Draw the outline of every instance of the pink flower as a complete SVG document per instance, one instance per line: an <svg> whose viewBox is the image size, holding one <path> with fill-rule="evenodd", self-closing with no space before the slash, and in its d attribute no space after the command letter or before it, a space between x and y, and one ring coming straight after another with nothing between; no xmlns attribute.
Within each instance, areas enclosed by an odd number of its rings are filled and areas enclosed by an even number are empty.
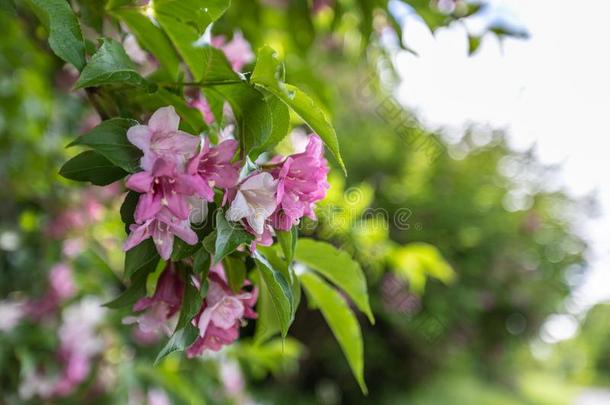
<svg viewBox="0 0 610 405"><path fill-rule="evenodd" d="M143 169L147 171L151 170L156 159L161 158L173 163L179 168L182 168L185 162L196 153L196 150L200 143L200 138L178 130L180 118L176 113L174 107L168 106L158 109L150 118L147 125L136 125L128 129L127 136L129 141L143 151L144 155L141 159L140 164Z"/></svg>
<svg viewBox="0 0 610 405"><path fill-rule="evenodd" d="M60 303L72 297L76 292L76 288L72 274L72 269L65 264L59 263L54 266L50 271L48 277L49 287L45 294L40 298L31 300L26 307L28 315L34 319L40 319L53 312L59 307Z"/></svg>
<svg viewBox="0 0 610 405"><path fill-rule="evenodd" d="M255 56L249 44L239 31L234 33L232 40L225 44L226 40L224 36L217 36L213 38L211 42L213 46L221 49L224 53L232 67L236 71L240 71L247 64L253 61Z"/></svg>
<svg viewBox="0 0 610 405"><path fill-rule="evenodd" d="M185 242L191 245L197 244L198 240L197 234L191 228L188 219L185 220L174 217L167 209L162 209L152 218L147 220L141 224L132 224L130 227L131 232L125 242L123 249L126 251L134 247L143 241L151 237L161 258L167 261L170 257L173 249L174 236L177 236Z"/></svg>
<svg viewBox="0 0 610 405"><path fill-rule="evenodd" d="M168 322L179 310L182 302L185 284L174 268L173 263L169 262L157 282L155 292L152 297L143 297L134 304L133 309L135 312L145 311L142 315L127 317L122 322L126 324L137 323L139 328L143 333L150 334L155 334L164 333L167 335L171 335L171 329Z"/></svg>
<svg viewBox="0 0 610 405"><path fill-rule="evenodd" d="M222 265L219 264L211 268L209 276L209 289L200 311L193 321L199 330L199 336L186 352L189 358L200 355L207 349L218 351L225 345L230 344L239 337L239 328L244 318L253 319L257 316L253 309L257 299L257 289L250 292L243 290L236 294L232 292L227 283ZM249 285L248 280L244 285Z"/></svg>
<svg viewBox="0 0 610 405"><path fill-rule="evenodd" d="M250 176L243 181L238 187L231 202L230 208L226 211L226 219L232 221L239 221L244 219L246 224L253 230L256 235L262 235L265 229L265 222L273 213L277 207L276 198L277 182L270 173L262 172Z"/></svg>
<svg viewBox="0 0 610 405"><path fill-rule="evenodd" d="M328 166L323 154L323 147L321 139L316 135L312 133L305 151L301 153L290 156L279 166L271 172L278 181L277 188L277 208L271 219L273 227L277 229L288 230L294 225L298 224L301 217L306 216L314 218L313 204L324 198L329 187L327 180Z"/></svg>
<svg viewBox="0 0 610 405"><path fill-rule="evenodd" d="M188 202L186 197L194 193L189 180L184 174L178 174L174 163L169 163L160 157L154 163L150 172L146 171L139 172L129 176L126 182L126 187L134 191L142 193L139 199L134 215L135 223L140 223L152 218L164 207L175 216L180 219L184 219L188 218L189 212Z"/></svg>
<svg viewBox="0 0 610 405"><path fill-rule="evenodd" d="M237 141L233 140L228 140L221 142L217 147L209 147L209 140L206 138L203 146L199 154L190 160L187 165L187 172L190 176L191 187L195 190L198 195L208 201L213 201L214 194L213 189L214 186L227 189L236 186L239 175L239 163L231 163L238 145Z"/></svg>

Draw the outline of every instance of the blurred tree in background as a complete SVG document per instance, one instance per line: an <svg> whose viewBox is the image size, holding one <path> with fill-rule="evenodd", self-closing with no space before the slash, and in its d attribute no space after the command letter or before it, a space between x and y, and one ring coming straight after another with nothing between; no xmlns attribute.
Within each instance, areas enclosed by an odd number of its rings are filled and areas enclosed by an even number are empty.
<svg viewBox="0 0 610 405"><path fill-rule="evenodd" d="M605 306L590 312L576 341L562 342L552 361L559 367L542 367L528 350L548 315L561 312L572 287L566 276L585 271L585 244L574 228L589 210L588 202L571 200L555 183L555 168L540 165L533 154L511 152L503 133L473 125L458 140L428 131L391 96L397 84L392 62L397 51L415 52L402 37L401 21L393 11L400 4L420 16L433 31L481 12L484 6L464 1L311 0L234 0L225 15L213 26L212 35L231 38L238 29L255 50L269 43L288 64L287 80L310 93L332 116L349 176L345 178L333 168L330 194L318 207L318 222L303 222L300 233L329 240L356 258L366 270L376 325L362 322L365 345L365 375L370 394L364 398L320 313L301 307L287 341L272 340L260 346L248 339L255 329L248 325L244 340L220 357L188 361L172 357L152 368L159 343L143 344L121 320L126 311L104 312L95 326L103 342L92 356L91 372L74 393L60 400L73 404L95 399L101 403L152 402L153 396L170 396L172 403L243 403L249 398L298 403L403 403L557 403L570 397L541 397L524 385L522 377L530 370L541 370L564 380L585 384L600 383L608 372L607 328L604 321ZM120 286L122 224L116 216L121 199L97 190L79 191L55 174L70 151L63 148L70 138L91 128L99 118L86 101L91 94L69 92L77 76L49 53L45 30L23 4L17 1L16 18L8 1L0 17L5 34L0 44L0 146L1 150L0 297L15 304L27 296L44 297L49 287L48 272L58 263L69 263L78 289L61 307L82 306L95 296L98 303L107 301ZM36 375L38 363L53 368L53 348L59 344L53 333L76 311L64 311L15 325L0 322L0 393L8 404L28 399L26 381ZM118 21L105 10L106 2L77 1L73 5L90 29L114 35ZM486 35L524 37L521 31L490 23ZM297 116L291 122L298 129L276 149L288 152L302 137ZM475 52L481 37L469 35L471 51ZM129 7L132 1L108 1ZM237 363L246 375L244 385Z"/></svg>

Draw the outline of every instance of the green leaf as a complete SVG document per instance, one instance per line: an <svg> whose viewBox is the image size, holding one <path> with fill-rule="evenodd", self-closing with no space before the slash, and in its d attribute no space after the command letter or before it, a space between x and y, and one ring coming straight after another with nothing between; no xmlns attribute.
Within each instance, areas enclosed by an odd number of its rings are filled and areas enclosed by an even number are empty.
<svg viewBox="0 0 610 405"><path fill-rule="evenodd" d="M204 61L204 67L201 73L201 82L203 86L210 84L221 84L225 82L232 82L242 80L238 74L233 70L223 51L210 45L205 45L201 47L201 51Z"/></svg>
<svg viewBox="0 0 610 405"><path fill-rule="evenodd" d="M120 167L126 171L132 173L139 170L139 163L142 153L139 149L129 142L126 135L128 129L133 126L139 123L134 120L122 118L115 118L103 122L86 134L79 137L67 146L85 145L90 147L110 161L116 166Z"/></svg>
<svg viewBox="0 0 610 405"><path fill-rule="evenodd" d="M374 322L374 317L370 307L365 276L359 264L355 261L345 252L339 250L327 243L310 239L300 239L297 244L295 259L318 272L344 291L353 301L360 310L366 314L372 324Z"/></svg>
<svg viewBox="0 0 610 405"><path fill-rule="evenodd" d="M264 152L273 150L278 143L288 134L289 129L290 117L288 107L276 97L268 93L269 95L266 99L267 104L271 112L272 129L270 134L264 142L260 146L253 148L252 152L250 153L253 159L254 159Z"/></svg>
<svg viewBox="0 0 610 405"><path fill-rule="evenodd" d="M173 105L181 119L180 125L182 129L193 134L199 134L207 128L202 115L198 109L189 106L186 102L184 98L163 89L159 89L153 93L147 93L139 91L128 95L132 101L140 107L148 111L152 111L168 105Z"/></svg>
<svg viewBox="0 0 610 405"><path fill-rule="evenodd" d="M94 151L85 151L71 159L63 165L59 172L60 175L68 179L78 181L88 181L95 185L105 186L125 177L128 173L124 170L116 166L110 161L100 154Z"/></svg>
<svg viewBox="0 0 610 405"><path fill-rule="evenodd" d="M324 111L306 94L296 87L282 82L283 70L282 65L277 59L276 52L268 46L264 46L258 50L257 61L254 70L250 78L250 82L270 92L280 99L307 123L313 131L317 133L327 146L336 159L343 171L346 172L345 166L340 154L339 145L335 131Z"/></svg>
<svg viewBox="0 0 610 405"><path fill-rule="evenodd" d="M243 228L240 224L227 221L222 210L218 210L216 217L216 238L213 259L213 263L218 263L228 255L234 251L239 245L246 243L250 243L254 237L243 229Z"/></svg>
<svg viewBox="0 0 610 405"><path fill-rule="evenodd" d="M309 298L314 300L338 342L348 361L354 375L362 391L366 394L367 390L363 374L364 363L363 356L363 346L361 330L355 316L344 299L339 292L329 286L320 278L311 272L305 272L299 276L303 286L307 292Z"/></svg>
<svg viewBox="0 0 610 405"><path fill-rule="evenodd" d="M152 23L150 19L139 11L124 8L113 11L112 14L116 16L120 19L127 25L142 47L150 52L154 55L161 65L174 79L178 77L180 60L173 47L170 41L163 31Z"/></svg>
<svg viewBox="0 0 610 405"><path fill-rule="evenodd" d="M134 274L144 269L150 272L154 271L160 259L153 241L150 237L125 253L124 272L124 277L129 278Z"/></svg>
<svg viewBox="0 0 610 405"><path fill-rule="evenodd" d="M426 281L427 277L433 277L447 284L453 281L455 277L455 273L451 266L443 257L439 250L432 245L424 243L413 243L398 247L392 250L389 256L389 262L392 267L392 270L408 282L411 289L417 294L422 294L425 289Z"/></svg>
<svg viewBox="0 0 610 405"><path fill-rule="evenodd" d="M193 262L193 272L200 274L204 280L207 276L210 266L211 262L210 258L210 254L205 248L200 250L194 255Z"/></svg>
<svg viewBox="0 0 610 405"><path fill-rule="evenodd" d="M294 319L293 298L292 291L287 281L281 273L273 268L269 261L259 253L257 251L254 256L262 281L269 293L270 298L277 317L282 337L286 337L289 327Z"/></svg>
<svg viewBox="0 0 610 405"><path fill-rule="evenodd" d="M179 238L175 238L174 241L171 258L172 261L179 261L188 258L192 256L202 248L202 244L198 243L194 245L190 245Z"/></svg>
<svg viewBox="0 0 610 405"><path fill-rule="evenodd" d="M131 276L131 283L127 289L115 299L109 302L103 305L110 308L119 308L132 305L140 298L146 295L146 284L148 276L155 268L147 266L146 267L142 267L135 273Z"/></svg>
<svg viewBox="0 0 610 405"><path fill-rule="evenodd" d="M126 227L126 233L129 233L129 226L135 222L134 215L136 206L139 200L140 194L134 191L129 190L126 194L123 202L120 209L120 215L122 220Z"/></svg>
<svg viewBox="0 0 610 405"><path fill-rule="evenodd" d="M196 81L201 81L205 68L205 57L202 50L202 46L198 42L209 24L219 18L229 6L229 0L215 0L207 1L203 4L197 0L156 0L153 4L154 17L169 37L187 65Z"/></svg>
<svg viewBox="0 0 610 405"><path fill-rule="evenodd" d="M289 231L282 231L280 230L276 231L276 235L281 247L287 262L289 264L292 262L298 238L298 231L296 226Z"/></svg>
<svg viewBox="0 0 610 405"><path fill-rule="evenodd" d="M49 34L49 45L55 54L63 60L73 65L80 71L85 65L85 45L79 24L76 16L70 6L68 0L29 0L29 1L38 17L46 28Z"/></svg>
<svg viewBox="0 0 610 405"><path fill-rule="evenodd" d="M185 327L197 314L202 305L202 298L200 295L198 290L193 283L190 276L190 272L185 272L186 276L184 293L179 317L176 328L177 331Z"/></svg>
<svg viewBox="0 0 610 405"><path fill-rule="evenodd" d="M226 276L227 276L229 286L233 292L238 293L242 288L247 274L245 263L241 260L237 258L228 256L223 259L223 264Z"/></svg>
<svg viewBox="0 0 610 405"><path fill-rule="evenodd" d="M185 327L175 332L167 343L162 349L157 356L155 360L154 365L156 365L164 358L171 353L179 351L183 351L194 342L198 335L198 329L190 323L187 323Z"/></svg>
<svg viewBox="0 0 610 405"><path fill-rule="evenodd" d="M107 38L103 38L101 46L88 63L83 69L79 78L75 85L75 89L91 87L96 87L111 84L122 84L146 88L148 90L154 90L155 86L147 81L137 72L134 64L125 52L121 44L114 40Z"/></svg>
<svg viewBox="0 0 610 405"><path fill-rule="evenodd" d="M210 88L209 92L218 94L228 101L236 118L238 127L237 136L240 142L242 151L247 154L253 148L266 143L272 132L273 119L272 112L263 94L245 82L236 84L218 86Z"/></svg>

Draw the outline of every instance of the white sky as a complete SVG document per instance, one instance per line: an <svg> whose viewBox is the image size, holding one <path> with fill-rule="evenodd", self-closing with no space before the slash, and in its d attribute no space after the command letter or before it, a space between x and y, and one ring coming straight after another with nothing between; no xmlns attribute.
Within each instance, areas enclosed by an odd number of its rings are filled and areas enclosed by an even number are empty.
<svg viewBox="0 0 610 405"><path fill-rule="evenodd" d="M402 51L395 60L403 80L397 96L407 105L415 109L425 124L432 128L448 125L459 129L467 122L481 123L508 130L511 145L520 150L536 144L539 157L545 163L563 163L562 176L569 190L578 196L597 189L604 216L584 226L586 236L593 243L591 258L592 268L584 287L574 295L574 304L581 309L597 301L610 298L610 182L607 178L610 171L609 131L604 119L610 114L610 23L610 0L494 0L486 18L502 17L525 27L530 34L529 40L506 40L502 44L492 35L486 36L476 56L468 57L465 28L460 24L438 31L434 38L423 24L414 17L406 18L404 39L409 46L419 52L417 57ZM468 27L475 30L479 24L474 20Z"/></svg>

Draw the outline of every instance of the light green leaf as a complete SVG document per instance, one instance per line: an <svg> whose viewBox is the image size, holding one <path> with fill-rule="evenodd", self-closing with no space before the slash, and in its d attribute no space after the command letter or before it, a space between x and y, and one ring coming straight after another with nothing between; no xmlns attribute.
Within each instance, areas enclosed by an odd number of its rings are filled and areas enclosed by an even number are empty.
<svg viewBox="0 0 610 405"><path fill-rule="evenodd" d="M347 303L340 294L312 272L305 272L299 276L303 286L307 292L309 298L314 300L338 342L346 357L354 375L364 394L366 394L367 390L363 374L363 346L361 330L355 316L350 309Z"/></svg>
<svg viewBox="0 0 610 405"><path fill-rule="evenodd" d="M389 261L392 267L392 270L408 282L413 292L420 294L424 293L427 277L433 277L447 284L453 281L455 277L455 273L451 266L443 257L436 247L432 245L424 243L413 243L398 247L392 250L389 257Z"/></svg>
<svg viewBox="0 0 610 405"><path fill-rule="evenodd" d="M152 53L157 59L161 65L174 79L178 77L180 60L173 47L170 41L162 30L153 24L149 18L140 12L132 9L123 8L111 12L120 19L127 25L142 47Z"/></svg>
<svg viewBox="0 0 610 405"><path fill-rule="evenodd" d="M297 244L295 255L295 259L318 272L344 291L353 301L359 309L365 313L369 319L371 323L374 323L374 317L370 307L365 276L359 264L355 261L346 253L325 242L317 241L310 239L300 239Z"/></svg>
<svg viewBox="0 0 610 405"><path fill-rule="evenodd" d="M139 170L139 163L142 153L139 149L129 142L126 135L128 129L133 126L139 123L134 120L122 118L115 118L103 122L86 134L79 137L67 146L85 145L90 147L102 155L114 164L128 172L132 173Z"/></svg>
<svg viewBox="0 0 610 405"><path fill-rule="evenodd" d="M75 88L79 88L96 87L111 84L121 84L142 87L152 91L155 86L144 79L136 70L135 66L124 50L121 44L112 39L107 38L103 38L101 46L82 71Z"/></svg>
<svg viewBox="0 0 610 405"><path fill-rule="evenodd" d="M265 286L269 294L270 300L274 309L278 322L282 337L286 336L294 317L294 311L293 304L294 300L291 288L284 276L278 271L274 269L267 259L257 251L254 256L261 277L261 281Z"/></svg>
<svg viewBox="0 0 610 405"><path fill-rule="evenodd" d="M183 351L194 342L198 335L198 329L190 323L186 323L185 327L175 332L167 343L162 349L157 356L153 365L157 365L160 361L171 353L179 351Z"/></svg>
<svg viewBox="0 0 610 405"><path fill-rule="evenodd" d="M266 101L271 113L271 117L272 127L270 135L267 138L261 145L254 148L250 154L254 160L262 153L266 151L271 151L288 133L290 125L290 117L288 107L276 97L268 93L268 97L266 97Z"/></svg>
<svg viewBox="0 0 610 405"><path fill-rule="evenodd" d="M290 231L285 231L277 230L276 235L281 247L285 257L287 264L290 264L293 260L297 242L298 238L298 230L296 226L293 226Z"/></svg>
<svg viewBox="0 0 610 405"><path fill-rule="evenodd" d="M237 138L239 139L242 149L246 154L253 148L263 144L267 141L272 132L273 118L271 110L262 93L256 90L246 83L217 86L209 89L208 93L216 93L228 101L237 120L238 128Z"/></svg>
<svg viewBox="0 0 610 405"><path fill-rule="evenodd" d="M68 0L28 0L33 7L34 11L48 31L49 35L48 43L55 54L63 60L73 65L80 71L85 65L85 45L77 18L70 6Z"/></svg>
<svg viewBox="0 0 610 405"><path fill-rule="evenodd" d="M209 24L219 18L226 10L230 4L229 0L214 0L203 3L198 0L157 0L153 3L153 16L170 38L187 65L196 81L200 81L204 74L205 66L205 56L201 46L198 42Z"/></svg>
<svg viewBox="0 0 610 405"><path fill-rule="evenodd" d="M121 168L116 166L110 161L100 154L94 151L85 151L66 162L60 170L59 174L68 179L78 181L88 181L95 185L105 186L125 177L128 173Z"/></svg>
<svg viewBox="0 0 610 405"><path fill-rule="evenodd" d="M281 100L306 122L311 128L315 132L320 136L336 159L343 171L346 172L345 166L340 154L339 145L335 131L324 111L306 94L295 86L283 83L282 79L283 73L283 69L281 64L277 59L276 52L268 46L263 46L258 52L256 65L250 78L250 82L260 87L273 94Z"/></svg>
<svg viewBox="0 0 610 405"><path fill-rule="evenodd" d="M230 289L235 293L239 292L243 287L246 276L247 271L244 262L237 258L228 256L223 259L223 265Z"/></svg>

